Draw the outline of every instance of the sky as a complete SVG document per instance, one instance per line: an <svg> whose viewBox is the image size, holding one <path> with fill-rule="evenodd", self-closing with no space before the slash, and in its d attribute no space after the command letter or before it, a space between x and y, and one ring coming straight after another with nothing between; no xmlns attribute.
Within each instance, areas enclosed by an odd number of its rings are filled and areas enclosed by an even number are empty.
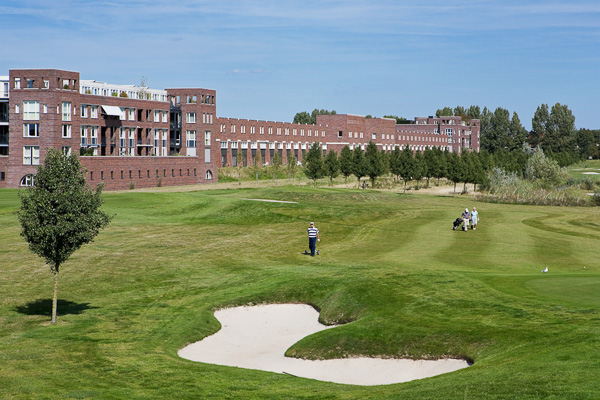
<svg viewBox="0 0 600 400"><path fill-rule="evenodd" d="M394 115L407 118L434 115L438 108L475 105L492 111L500 107L518 115L524 127L531 130L531 119L539 105L566 104L576 118L576 128L600 129L600 23L600 0L549 1L543 0L469 0L443 1L421 0L210 0L50 0L1 0L0 9L0 75L7 75L10 68L54 68L80 72L80 77L117 84L139 84L144 76L152 89L197 87L217 90L217 116L290 122L297 112L319 109L336 110L339 114Z"/></svg>

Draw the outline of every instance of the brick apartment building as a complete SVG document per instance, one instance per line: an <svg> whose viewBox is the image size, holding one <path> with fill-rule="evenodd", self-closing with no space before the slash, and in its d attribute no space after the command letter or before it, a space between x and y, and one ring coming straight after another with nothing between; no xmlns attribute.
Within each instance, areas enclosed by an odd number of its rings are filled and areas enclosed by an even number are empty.
<svg viewBox="0 0 600 400"><path fill-rule="evenodd" d="M461 117L417 118L409 124L397 124L394 119L365 117L354 115L318 115L315 125L223 118L217 116L216 90L197 88L156 90L134 85L115 85L89 80L81 80L78 72L51 69L20 69L9 71L9 76L0 76L0 187L15 188L32 185L38 164L43 161L48 148L57 149L67 154L74 152L81 155L81 162L87 170L87 178L91 185L103 182L108 190L217 182L217 169L222 166L236 166L240 152L245 152L244 164L251 165L259 152L262 163L269 164L277 151L285 164L290 152L301 163L305 153L315 141L321 143L324 152L339 151L347 144L351 149L364 148L372 140L384 151L391 151L396 146L408 145L415 151L422 151L427 147L440 147L454 152L479 151L479 120L462 121Z"/></svg>

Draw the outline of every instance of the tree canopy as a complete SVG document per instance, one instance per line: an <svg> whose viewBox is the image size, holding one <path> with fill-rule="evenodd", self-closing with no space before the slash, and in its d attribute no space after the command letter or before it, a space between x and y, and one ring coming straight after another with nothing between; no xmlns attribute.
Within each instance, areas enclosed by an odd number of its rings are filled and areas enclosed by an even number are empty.
<svg viewBox="0 0 600 400"><path fill-rule="evenodd" d="M22 205L17 214L22 227L21 234L29 244L30 251L45 259L55 277L55 288L52 315L52 323L56 323L56 310L58 277L60 266L77 250L83 245L92 241L102 228L108 226L112 217L100 210L103 201L101 197L102 185L93 190L88 186L78 157L74 154L67 156L50 148L43 164L39 166L35 178L35 185L19 193Z"/></svg>

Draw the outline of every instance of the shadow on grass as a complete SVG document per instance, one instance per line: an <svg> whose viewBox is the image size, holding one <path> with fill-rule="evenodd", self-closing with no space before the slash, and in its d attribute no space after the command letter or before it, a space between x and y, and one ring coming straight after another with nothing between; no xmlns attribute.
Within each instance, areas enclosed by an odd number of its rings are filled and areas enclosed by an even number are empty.
<svg viewBox="0 0 600 400"><path fill-rule="evenodd" d="M29 315L34 315L51 316L52 312L52 299L39 299L20 306L16 306L14 310L19 313ZM66 300L57 299L57 314L59 315L80 314L89 309L95 309L100 307L94 307L87 303L78 303Z"/></svg>

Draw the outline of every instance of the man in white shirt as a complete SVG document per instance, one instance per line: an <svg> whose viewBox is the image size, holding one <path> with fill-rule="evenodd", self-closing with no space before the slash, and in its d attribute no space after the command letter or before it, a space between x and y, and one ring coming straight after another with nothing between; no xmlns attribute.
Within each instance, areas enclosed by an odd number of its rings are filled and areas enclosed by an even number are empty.
<svg viewBox="0 0 600 400"><path fill-rule="evenodd" d="M307 231L308 231L309 243L309 247L311 252L311 256L314 257L315 255L316 243L319 238L319 230L315 227L314 222L311 222L309 227Z"/></svg>

